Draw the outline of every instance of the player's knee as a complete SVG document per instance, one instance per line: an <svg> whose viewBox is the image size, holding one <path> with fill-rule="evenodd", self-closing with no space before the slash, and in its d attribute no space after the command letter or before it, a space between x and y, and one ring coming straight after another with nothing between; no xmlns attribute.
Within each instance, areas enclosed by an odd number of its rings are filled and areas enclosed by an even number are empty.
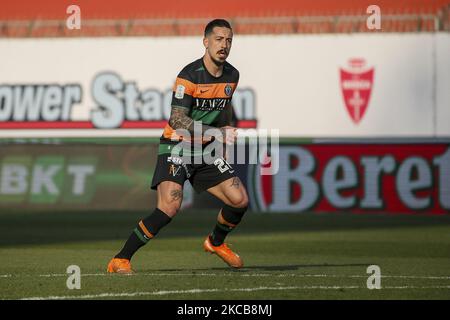
<svg viewBox="0 0 450 320"><path fill-rule="evenodd" d="M157 206L161 211L165 212L168 216L173 217L179 212L180 206L181 205L167 204L161 204Z"/></svg>
<svg viewBox="0 0 450 320"><path fill-rule="evenodd" d="M182 200L182 198L175 200L170 197L164 197L159 201L158 206L158 208L162 210L164 212L171 217L175 216L179 211L181 206Z"/></svg>
<svg viewBox="0 0 450 320"><path fill-rule="evenodd" d="M175 216L178 212L181 206L183 198L183 190L179 186L172 182L169 181L161 183L158 187L158 194L157 207L171 217Z"/></svg>
<svg viewBox="0 0 450 320"><path fill-rule="evenodd" d="M181 206L181 201L176 201L178 202L169 202L171 203L165 202L161 202L159 206L158 207L164 212L168 215L172 217L176 215L179 211Z"/></svg>
<svg viewBox="0 0 450 320"><path fill-rule="evenodd" d="M247 195L244 193L242 192L229 197L230 205L232 207L239 208L243 208L248 207L248 203L249 201Z"/></svg>
<svg viewBox="0 0 450 320"><path fill-rule="evenodd" d="M247 195L248 194L244 193L241 202L240 202L238 207L243 208L247 208L249 204L249 200Z"/></svg>
<svg viewBox="0 0 450 320"><path fill-rule="evenodd" d="M174 205L170 206L170 207L166 209L168 213L168 215L172 217L176 215L179 211L180 210L180 206L172 206Z"/></svg>

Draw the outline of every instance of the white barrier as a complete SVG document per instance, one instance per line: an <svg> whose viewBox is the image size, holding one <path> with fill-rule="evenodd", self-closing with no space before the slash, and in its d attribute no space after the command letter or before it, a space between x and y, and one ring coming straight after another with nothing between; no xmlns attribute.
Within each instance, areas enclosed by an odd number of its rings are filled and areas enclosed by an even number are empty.
<svg viewBox="0 0 450 320"><path fill-rule="evenodd" d="M407 34L371 34L252 36L236 36L229 61L240 70L241 76L234 102L237 115L241 120L257 120L259 128L280 129L281 136L337 137L429 137L450 136L450 34ZM163 38L87 38L65 39L0 39L0 137L49 136L159 136L169 114L171 89L175 78L182 67L203 55L202 39L198 37ZM120 118L116 129L112 129L95 120L117 115L120 110Z"/></svg>
<svg viewBox="0 0 450 320"><path fill-rule="evenodd" d="M436 43L436 105L437 109L435 114L436 118L436 136L450 136L450 34L446 33L447 34L438 34L435 39Z"/></svg>

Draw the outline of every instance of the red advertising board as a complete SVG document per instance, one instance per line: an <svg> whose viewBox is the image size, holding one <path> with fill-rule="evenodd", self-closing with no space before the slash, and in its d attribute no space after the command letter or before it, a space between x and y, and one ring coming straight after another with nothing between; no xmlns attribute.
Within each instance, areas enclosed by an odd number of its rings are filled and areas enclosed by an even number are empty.
<svg viewBox="0 0 450 320"><path fill-rule="evenodd" d="M255 210L278 212L300 212L307 211L326 212L341 211L359 213L377 212L394 214L401 213L450 214L450 145L445 143L435 144L415 144L403 143L401 144L321 144L299 145L281 145L278 153L279 169L276 175L260 175L260 165L249 166L247 178L252 205Z"/></svg>

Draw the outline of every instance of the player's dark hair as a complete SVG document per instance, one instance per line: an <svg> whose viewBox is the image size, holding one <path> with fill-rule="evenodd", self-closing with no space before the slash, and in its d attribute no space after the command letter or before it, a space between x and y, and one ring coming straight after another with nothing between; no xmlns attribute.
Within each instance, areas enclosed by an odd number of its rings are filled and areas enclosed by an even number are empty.
<svg viewBox="0 0 450 320"><path fill-rule="evenodd" d="M214 27L224 27L228 28L232 30L231 26L229 22L223 19L214 19L207 24L205 28L204 35L206 37L212 32Z"/></svg>

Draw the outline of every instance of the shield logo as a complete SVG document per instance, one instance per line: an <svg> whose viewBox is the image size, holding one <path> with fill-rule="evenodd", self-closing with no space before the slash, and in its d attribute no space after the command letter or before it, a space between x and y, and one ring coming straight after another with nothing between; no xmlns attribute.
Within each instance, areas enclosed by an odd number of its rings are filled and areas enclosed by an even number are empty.
<svg viewBox="0 0 450 320"><path fill-rule="evenodd" d="M176 166L173 164L172 163L169 167L169 174L170 174L174 177L178 175L181 167L180 166Z"/></svg>
<svg viewBox="0 0 450 320"><path fill-rule="evenodd" d="M348 112L355 125L359 123L367 110L373 85L374 69L373 67L369 69L365 68L365 60L360 58L349 59L349 70L340 69L340 81L344 102Z"/></svg>
<svg viewBox="0 0 450 320"><path fill-rule="evenodd" d="M226 96L231 96L232 92L232 88L231 85L227 84L224 89L224 94L225 92Z"/></svg>

